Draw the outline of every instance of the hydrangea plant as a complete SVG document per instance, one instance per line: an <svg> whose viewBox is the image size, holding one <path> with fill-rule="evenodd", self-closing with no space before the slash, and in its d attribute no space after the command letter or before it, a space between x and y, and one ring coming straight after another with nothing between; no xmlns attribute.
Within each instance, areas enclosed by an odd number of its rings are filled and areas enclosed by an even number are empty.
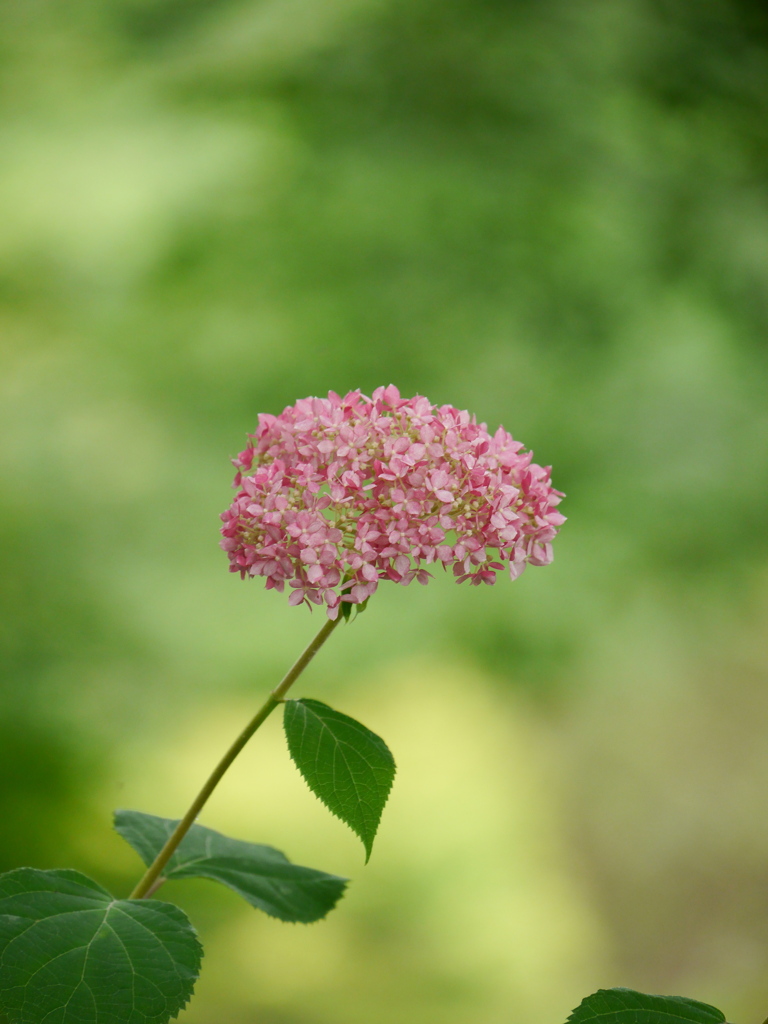
<svg viewBox="0 0 768 1024"><path fill-rule="evenodd" d="M516 579L528 564L542 566L552 561L552 541L565 519L557 509L563 495L552 487L549 468L543 468L501 427L492 434L469 413L447 405L436 407L421 395L405 400L391 384L367 397L359 392L301 400L278 415L260 414L257 429L234 461L236 497L223 516L222 543L232 570L245 578L264 577L267 589L289 592L289 605L323 606L327 614L322 628L226 752L180 821L131 810L115 811L114 826L144 862L146 870L127 899L115 897L95 881L74 870L20 868L0 876L0 1024L165 1024L187 1004L200 970L202 950L193 926L178 907L154 896L163 884L177 878L204 877L228 886L254 907L283 921L308 923L325 917L344 893L348 879L294 863L274 848L227 837L198 823L197 817L232 762L269 715L281 705L288 751L312 792L360 837L368 859L395 773L395 761L385 742L362 724L316 699L286 699L288 690L337 626L365 608L381 583L428 583L433 568L450 569L459 583L493 584L501 571ZM615 990L597 992L572 1013L572 1024L674 1024L679 1021L716 1024L725 1018L706 1004Z"/></svg>
<svg viewBox="0 0 768 1024"><path fill-rule="evenodd" d="M291 589L289 604L325 603L329 618L335 619L344 603L363 605L382 581L428 583L427 564L451 568L459 582L493 584L499 571L507 569L514 580L528 564L545 565L552 561L552 540L565 518L555 509L563 495L550 486L550 469L542 467L501 427L492 435L467 412L448 406L434 407L425 397L401 398L397 387L378 388L370 399L358 392L301 400L278 416L260 414L258 429L235 461L238 494L225 514L222 545L229 555L231 570L245 576L263 576L268 589Z"/></svg>

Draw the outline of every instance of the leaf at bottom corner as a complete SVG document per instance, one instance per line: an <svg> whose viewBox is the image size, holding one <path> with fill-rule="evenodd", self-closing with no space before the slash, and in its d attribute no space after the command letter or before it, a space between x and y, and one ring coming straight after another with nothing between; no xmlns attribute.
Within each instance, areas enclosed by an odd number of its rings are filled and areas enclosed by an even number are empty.
<svg viewBox="0 0 768 1024"><path fill-rule="evenodd" d="M602 989L585 998L569 1017L567 1024L634 1024L724 1024L726 1018L721 1011L710 1005L683 997L650 995L623 988Z"/></svg>
<svg viewBox="0 0 768 1024"><path fill-rule="evenodd" d="M82 1024L87 1021L102 1024L167 1024L187 1003L199 973L202 951L193 928L182 911L173 905L155 900L118 900L86 876L71 870L42 871L24 867L0 876L0 1019L3 1011L14 1024L39 1024L43 1020L63 1024Z"/></svg>

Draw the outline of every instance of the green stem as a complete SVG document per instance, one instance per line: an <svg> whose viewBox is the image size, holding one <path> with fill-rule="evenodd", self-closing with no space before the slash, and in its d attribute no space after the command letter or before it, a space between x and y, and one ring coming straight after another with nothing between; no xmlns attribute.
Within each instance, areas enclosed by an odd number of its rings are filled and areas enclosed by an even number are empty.
<svg viewBox="0 0 768 1024"><path fill-rule="evenodd" d="M266 701L234 742L213 771L187 812L178 824L164 846L130 895L130 899L146 898L159 887L161 872L175 851L227 770L255 732L282 700L285 694L309 663L342 619L340 613L335 620L328 620L314 639L278 685L270 694Z"/></svg>

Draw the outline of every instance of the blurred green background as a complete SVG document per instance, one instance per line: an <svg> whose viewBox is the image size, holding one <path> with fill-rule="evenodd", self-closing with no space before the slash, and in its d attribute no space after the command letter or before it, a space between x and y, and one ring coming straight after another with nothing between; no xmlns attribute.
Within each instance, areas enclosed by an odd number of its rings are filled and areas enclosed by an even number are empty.
<svg viewBox="0 0 768 1024"><path fill-rule="evenodd" d="M730 1021L757 1022L768 1014L768 401L768 9L746 0L4 0L0 5L0 483L2 692L0 698L0 868L74 866L127 894L140 866L108 827L115 805L177 817L225 746L320 624L317 617L230 575L217 545L218 513L230 502L231 458L262 411L276 412L304 395L389 384L467 409L525 442L568 495L554 565L492 588L461 588L440 577L427 588L381 587L366 615L336 634L298 688L360 718L387 739L401 768L369 867L357 840L306 792L272 719L213 798L202 821L239 837L274 844L298 862L353 877L347 898L327 921L307 928L271 921L205 881L168 888L198 924L207 952L196 1000L179 1020L194 1024L560 1024L585 993L613 984L694 996L723 1006Z"/></svg>

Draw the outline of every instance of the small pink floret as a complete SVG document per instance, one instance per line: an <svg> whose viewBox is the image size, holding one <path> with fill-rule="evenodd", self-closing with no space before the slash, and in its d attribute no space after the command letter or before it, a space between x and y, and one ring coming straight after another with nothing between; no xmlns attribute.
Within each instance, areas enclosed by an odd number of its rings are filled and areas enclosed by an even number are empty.
<svg viewBox="0 0 768 1024"><path fill-rule="evenodd" d="M431 576L423 566L434 563L452 570L458 582L494 584L497 572L507 570L513 580L529 565L545 565L552 561L552 541L565 519L556 509L563 495L551 487L550 470L532 462L532 456L501 427L492 435L467 412L448 406L433 407L422 395L404 400L394 385L376 390L370 398L355 390L342 398L331 391L327 399L305 398L278 415L260 414L258 429L235 460L237 497L223 516L221 547L228 553L231 571L265 578L268 590L290 588L289 604L324 604L329 618L336 619L342 601L358 605L374 594L380 580L426 584Z"/></svg>

